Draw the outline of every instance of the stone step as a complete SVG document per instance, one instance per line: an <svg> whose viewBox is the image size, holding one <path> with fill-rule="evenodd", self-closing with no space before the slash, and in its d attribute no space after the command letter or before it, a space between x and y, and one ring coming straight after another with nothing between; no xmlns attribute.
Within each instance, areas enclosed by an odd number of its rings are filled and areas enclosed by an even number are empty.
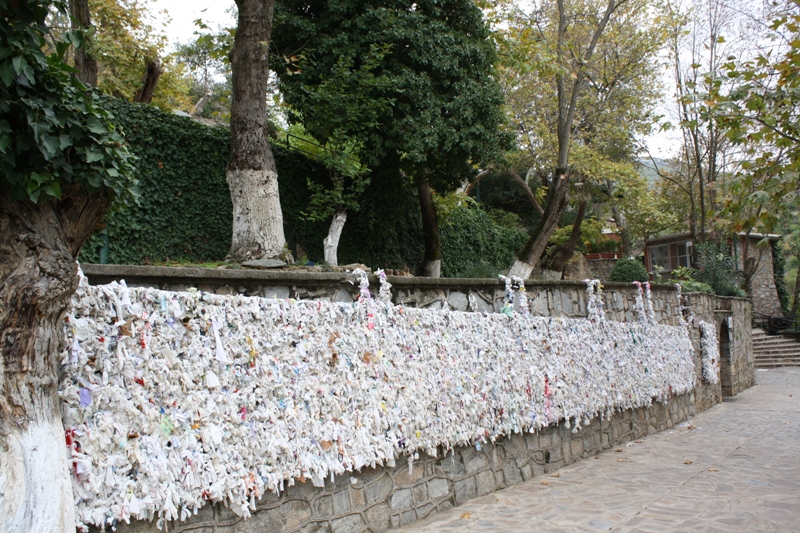
<svg viewBox="0 0 800 533"><path fill-rule="evenodd" d="M768 368L791 367L800 367L800 361L790 361L788 362L783 361L779 362L759 362L754 366L757 368Z"/></svg>
<svg viewBox="0 0 800 533"><path fill-rule="evenodd" d="M775 361L800 361L800 355L788 355L784 356L776 355L771 356L757 356L753 359L756 363L760 362Z"/></svg>
<svg viewBox="0 0 800 533"><path fill-rule="evenodd" d="M754 356L800 356L800 350L796 347L784 349L760 350L754 350Z"/></svg>
<svg viewBox="0 0 800 533"><path fill-rule="evenodd" d="M791 338L778 336L771 337L757 338L753 339L754 344L771 343L788 343L797 344L797 341Z"/></svg>

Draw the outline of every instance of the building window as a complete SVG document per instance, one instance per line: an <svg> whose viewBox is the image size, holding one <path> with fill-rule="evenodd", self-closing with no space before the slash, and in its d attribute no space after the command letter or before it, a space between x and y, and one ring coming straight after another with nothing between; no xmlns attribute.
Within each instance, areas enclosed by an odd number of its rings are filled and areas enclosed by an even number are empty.
<svg viewBox="0 0 800 533"><path fill-rule="evenodd" d="M681 243L676 246L676 251L677 263L679 267L684 267L689 268L691 265L691 242Z"/></svg>
<svg viewBox="0 0 800 533"><path fill-rule="evenodd" d="M669 255L669 244L654 246L650 247L650 259L651 269L653 269L657 266L661 267L666 270L671 270L671 267Z"/></svg>

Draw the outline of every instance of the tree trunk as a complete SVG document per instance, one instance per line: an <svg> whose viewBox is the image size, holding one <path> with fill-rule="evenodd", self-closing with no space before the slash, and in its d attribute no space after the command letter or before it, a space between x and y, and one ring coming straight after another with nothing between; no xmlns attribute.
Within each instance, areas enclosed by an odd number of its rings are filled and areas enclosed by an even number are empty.
<svg viewBox="0 0 800 533"><path fill-rule="evenodd" d="M441 250L440 233L437 214L430 186L426 177L424 175L419 179L418 188L418 194L421 210L423 235L425 246L424 260L422 272L422 276L437 278L441 276Z"/></svg>
<svg viewBox="0 0 800 533"><path fill-rule="evenodd" d="M75 187L65 190L62 200L11 203L6 197L0 197L0 363L0 532L52 532L75 531L74 504L67 452L57 393L59 354L64 345L62 322L78 283L76 256L82 244L94 228L108 205L108 198Z"/></svg>
<svg viewBox="0 0 800 533"><path fill-rule="evenodd" d="M570 238L564 243L555 248L551 254L544 261L544 268L552 272L558 273L551 276L555 279L561 279L565 267L567 263L572 257L580 239L582 222L584 218L587 202L583 199L579 204L577 215L571 233Z"/></svg>
<svg viewBox="0 0 800 533"><path fill-rule="evenodd" d="M239 261L280 256L285 243L276 169L268 138L266 115L266 97L268 85L268 46L271 36L274 0L237 0L238 24L233 48L231 52L232 82L231 131L231 155L226 174L233 205L233 222L232 241L228 260Z"/></svg>
<svg viewBox="0 0 800 533"><path fill-rule="evenodd" d="M798 268L798 272L796 278L794 289L792 305L789 316L793 317L797 316L798 308L800 303L797 298L800 298L800 268Z"/></svg>
<svg viewBox="0 0 800 533"><path fill-rule="evenodd" d="M330 225L328 235L323 241L324 251L324 261L330 265L338 266L338 246L342 231L346 221L347 213L344 209L339 209L334 215Z"/></svg>
<svg viewBox="0 0 800 533"><path fill-rule="evenodd" d="M77 71L77 78L86 84L93 86L97 85L98 66L96 60L92 57L87 49L87 45L90 39L86 39L86 44L79 48L75 49L75 67ZM77 30L88 30L92 29L88 0L70 0L69 9L70 7L71 27Z"/></svg>
<svg viewBox="0 0 800 533"><path fill-rule="evenodd" d="M558 169L552 183L548 188L546 208L533 234L509 271L509 276L515 276L524 279L528 279L534 269L538 264L553 232L557 227L559 221L568 206L568 180L565 169Z"/></svg>
<svg viewBox="0 0 800 533"><path fill-rule="evenodd" d="M157 58L146 60L146 65L145 72L142 79L142 87L138 90L133 99L134 102L149 104L152 100L158 81L163 71L160 66L160 62Z"/></svg>

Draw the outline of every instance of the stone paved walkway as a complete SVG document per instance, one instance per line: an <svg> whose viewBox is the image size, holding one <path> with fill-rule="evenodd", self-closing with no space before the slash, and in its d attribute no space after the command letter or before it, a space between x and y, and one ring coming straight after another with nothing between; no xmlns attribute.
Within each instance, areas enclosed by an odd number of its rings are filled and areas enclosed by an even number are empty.
<svg viewBox="0 0 800 533"><path fill-rule="evenodd" d="M463 532L566 532L579 531L653 532L800 532L800 368L783 368L756 372L758 385L693 418L688 424L611 449L592 459L586 459L558 471L480 498L395 531L406 533Z"/></svg>

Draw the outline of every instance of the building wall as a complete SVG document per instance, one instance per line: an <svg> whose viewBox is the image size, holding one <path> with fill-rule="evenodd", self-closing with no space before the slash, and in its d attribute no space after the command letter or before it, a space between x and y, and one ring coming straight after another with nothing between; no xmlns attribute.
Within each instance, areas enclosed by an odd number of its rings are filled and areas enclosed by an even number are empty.
<svg viewBox="0 0 800 533"><path fill-rule="evenodd" d="M783 316L781 307L777 292L774 276L772 250L770 246L758 247L758 251L761 255L758 267L751 283L751 296L753 303L753 311L759 313L770 316ZM755 249L756 240L751 239L751 249Z"/></svg>

